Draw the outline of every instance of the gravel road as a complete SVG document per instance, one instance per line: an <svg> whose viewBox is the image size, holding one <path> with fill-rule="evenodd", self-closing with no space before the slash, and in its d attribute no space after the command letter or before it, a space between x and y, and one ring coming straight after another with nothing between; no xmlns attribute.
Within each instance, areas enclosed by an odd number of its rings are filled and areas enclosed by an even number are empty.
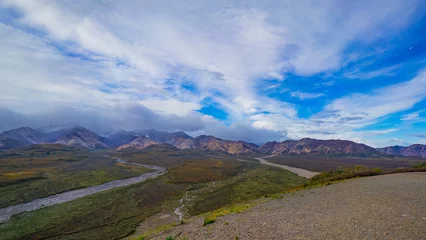
<svg viewBox="0 0 426 240"><path fill-rule="evenodd" d="M270 156L268 156L260 158L254 158L258 160L259 160L260 164L262 164L277 167L293 172L302 177L309 178L311 178L317 174L318 174L318 172L314 172L304 169L300 168L292 167L285 165L280 164L272 163L266 160L265 158L274 156L272 155Z"/></svg>
<svg viewBox="0 0 426 240"><path fill-rule="evenodd" d="M190 223L178 226L161 234L155 239L164 239L168 236L180 236L175 239L218 239L222 240L231 239L417 239L426 239L426 173L401 173L395 174L356 179L324 187L301 191L285 195L282 199L274 200L257 206L246 212L224 216L218 219L218 221L205 227L201 226L204 220L200 217L193 218Z"/></svg>

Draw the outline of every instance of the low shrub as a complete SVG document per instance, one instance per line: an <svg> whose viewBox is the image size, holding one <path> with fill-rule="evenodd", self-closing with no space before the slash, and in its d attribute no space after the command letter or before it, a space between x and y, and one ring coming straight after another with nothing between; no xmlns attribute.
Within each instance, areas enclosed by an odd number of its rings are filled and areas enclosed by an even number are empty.
<svg viewBox="0 0 426 240"><path fill-rule="evenodd" d="M413 166L413 168L418 169L426 169L426 162L419 164Z"/></svg>
<svg viewBox="0 0 426 240"><path fill-rule="evenodd" d="M250 204L238 204L230 207L224 208L223 208L216 210L208 214L207 215L204 220L203 226L205 226L207 225L215 222L217 218L218 217L233 213L240 213L248 209L254 205Z"/></svg>
<svg viewBox="0 0 426 240"><path fill-rule="evenodd" d="M383 173L383 170L379 168L369 169L363 166L356 166L352 168L339 169L321 173L316 175L312 178L309 181L306 185L309 186L317 185L326 184L337 181L354 178L359 177L363 177L370 176L379 175Z"/></svg>
<svg viewBox="0 0 426 240"><path fill-rule="evenodd" d="M359 177L363 177L379 175L396 173L413 172L426 171L426 162L419 164L412 166L414 167L402 168L397 168L393 170L389 171L385 171L380 168L376 168L370 169L366 167L362 166L356 166L352 168L339 169L321 173L316 175L307 182L303 187L307 187L319 185L327 185L337 181Z"/></svg>

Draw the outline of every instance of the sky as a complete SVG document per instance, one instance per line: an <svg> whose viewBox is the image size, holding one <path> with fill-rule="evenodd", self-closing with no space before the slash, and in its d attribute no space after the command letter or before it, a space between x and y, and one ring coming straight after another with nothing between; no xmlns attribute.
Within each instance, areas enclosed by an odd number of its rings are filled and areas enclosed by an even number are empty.
<svg viewBox="0 0 426 240"><path fill-rule="evenodd" d="M294 1L212 1L196 0L169 1L112 0L86 1L0 0L0 131L23 126L40 127L50 125L78 125L103 133L119 129L131 130L151 128L168 131L184 131L194 136L206 134L233 140L243 140L260 144L267 141L305 138L330 139L346 139L377 147L418 143L426 143L426 0Z"/></svg>

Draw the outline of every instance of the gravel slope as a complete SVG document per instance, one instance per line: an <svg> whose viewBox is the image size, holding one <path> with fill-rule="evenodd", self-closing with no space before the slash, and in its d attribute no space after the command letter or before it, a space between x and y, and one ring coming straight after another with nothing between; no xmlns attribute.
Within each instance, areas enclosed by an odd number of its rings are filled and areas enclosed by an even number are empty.
<svg viewBox="0 0 426 240"><path fill-rule="evenodd" d="M180 236L176 239L220 239L261 239L426 239L426 173L403 173L356 179L320 188L307 190L285 195L282 199L275 200L259 205L244 213L228 215L218 219L218 221L205 227L202 226L203 219L198 217L190 223L176 227L163 233L155 239L164 239L168 236Z"/></svg>

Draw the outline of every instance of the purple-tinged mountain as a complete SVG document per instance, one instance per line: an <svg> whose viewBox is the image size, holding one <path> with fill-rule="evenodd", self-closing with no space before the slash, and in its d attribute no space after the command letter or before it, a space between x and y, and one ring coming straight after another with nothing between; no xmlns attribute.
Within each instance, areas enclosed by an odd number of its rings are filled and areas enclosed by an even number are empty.
<svg viewBox="0 0 426 240"><path fill-rule="evenodd" d="M415 144L408 147L394 146L375 149L366 145L344 140L321 140L306 138L299 140L288 140L281 142L268 142L260 146L242 141L232 141L204 135L193 138L182 131L172 133L154 130L126 131L122 130L112 133L105 138L83 127L78 127L63 129L57 126L50 126L47 128L43 128L36 130L29 127L23 127L7 131L0 134L0 150L23 147L35 144L52 143L85 148L93 150L112 148L123 150L128 148L143 149L157 145L163 145L180 149L190 149L195 148L205 150L226 152L231 154L300 155L325 156L349 156L370 157L390 155L410 157L426 157L426 145Z"/></svg>
<svg viewBox="0 0 426 240"><path fill-rule="evenodd" d="M74 127L74 128L57 131L51 132L45 135L44 141L49 143L53 143L66 145L91 149L106 149L111 147L112 143L107 139L85 128L81 127Z"/></svg>
<svg viewBox="0 0 426 240"><path fill-rule="evenodd" d="M43 134L40 132L29 127L23 127L19 128L7 131L0 134L0 149L6 149L22 147L42 142L43 138Z"/></svg>
<svg viewBox="0 0 426 240"><path fill-rule="evenodd" d="M139 135L139 134L130 131L122 130L118 130L108 135L107 138L111 143L113 147L118 147L125 144L129 143L136 139Z"/></svg>
<svg viewBox="0 0 426 240"><path fill-rule="evenodd" d="M188 149L195 148L196 146L194 141L192 137L181 131L172 133L167 132L163 131L159 131L151 129L147 130L136 131L136 133L146 137L156 142L169 144L179 149Z"/></svg>
<svg viewBox="0 0 426 240"><path fill-rule="evenodd" d="M116 149L118 150L118 151L130 148L141 149L145 149L153 145L155 145L159 144L159 143L148 138L144 136L139 136L129 143L122 145Z"/></svg>
<svg viewBox="0 0 426 240"><path fill-rule="evenodd" d="M243 141L235 141L225 140L211 136L201 135L203 136L199 136L194 139L197 148L200 148L205 150L218 151L223 151L232 154L243 154L256 153L257 151L258 146L252 143L248 143Z"/></svg>
<svg viewBox="0 0 426 240"><path fill-rule="evenodd" d="M306 138L299 140L288 140L281 142L268 142L258 148L259 152L263 154L286 155L310 155L323 156L321 155L330 156L357 156L364 157L379 156L384 155L375 149L364 144L356 143L351 141L345 140L321 140Z"/></svg>
<svg viewBox="0 0 426 240"><path fill-rule="evenodd" d="M418 144L414 144L407 147L399 146L391 146L382 148L378 148L377 150L385 154L392 155L410 157L426 157L426 145Z"/></svg>

